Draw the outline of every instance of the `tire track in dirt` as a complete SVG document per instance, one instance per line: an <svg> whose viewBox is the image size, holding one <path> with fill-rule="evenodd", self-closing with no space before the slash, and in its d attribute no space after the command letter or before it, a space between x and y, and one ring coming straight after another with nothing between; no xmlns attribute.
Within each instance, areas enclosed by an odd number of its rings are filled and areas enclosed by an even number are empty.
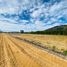
<svg viewBox="0 0 67 67"><path fill-rule="evenodd" d="M40 48L37 48L37 47L32 46L33 45L22 40L19 40L20 39L15 38L8 34L4 34L3 37L6 37L4 39L5 40L6 48L7 49L7 53L10 53L8 54L9 57L10 58L14 59L14 56L16 60L14 60L14 64L17 64L15 63L17 61L18 63L17 63L19 66L18 67L66 67L67 66L67 62L63 60L61 58L54 55L49 54L48 52L45 51L40 49ZM35 66L35 64L34 63L32 63L34 61L34 62L39 64L39 66ZM20 60L24 61L22 62L22 65L19 65L20 64L20 62L18 62ZM11 63L12 66L11 67L17 67L16 65L15 66ZM20 58L19 59L17 59L21 55L21 59ZM18 53L16 54L16 51L18 51ZM13 55L12 55L12 52L13 52ZM26 56L25 59L24 56ZM30 59L32 59L32 61ZM30 60L30 63L29 60ZM9 55L10 54L10 56ZM26 63L28 63L26 64ZM15 50L15 51L14 50ZM31 65L32 64L32 65ZM34 65L33 64L34 64Z"/></svg>
<svg viewBox="0 0 67 67"><path fill-rule="evenodd" d="M49 55L51 57L53 56L54 58L51 58L52 61L52 63L54 62L55 63L56 67L66 67L67 64L67 61L59 57L54 55L51 56L51 54L46 54ZM16 39L16 41L13 42L19 41ZM55 59L55 60L52 60L52 59ZM29 51L28 53L30 53ZM42 58L42 56L40 58ZM54 65L53 67L55 67ZM30 47L30 44L29 47ZM31 49L32 47L30 48ZM49 57L47 58L48 59ZM13 40L13 39L12 39ZM23 41L22 41L23 42ZM31 50L32 51L32 50ZM35 52L34 52L35 53ZM44 58L43 58L44 59ZM46 60L45 60L46 61ZM55 61L56 60L56 61ZM53 65L53 64L52 64ZM49 67L50 67L50 66Z"/></svg>
<svg viewBox="0 0 67 67"><path fill-rule="evenodd" d="M17 61L11 48L9 44L7 43L6 42L6 47L8 56L10 60L11 66L12 67L18 67Z"/></svg>
<svg viewBox="0 0 67 67"><path fill-rule="evenodd" d="M18 64L15 62L15 58L10 47L6 41L4 37L4 34L1 35L0 33L1 38L0 47L0 67L17 67L19 66L15 64ZM8 57L7 59L5 55L6 55L7 53ZM11 65L6 64L8 63L7 60L9 60L9 64ZM6 52L6 53L5 54L5 52Z"/></svg>
<svg viewBox="0 0 67 67"><path fill-rule="evenodd" d="M10 39L14 44L15 46L19 48L19 50L22 50L20 51L29 57L33 60L35 60L33 61L38 63L36 64L40 64L40 67L44 67L41 65L44 65L40 63L42 63L41 60L38 59L29 54L25 49L21 47ZM38 60L39 60L39 61L38 62ZM45 65L46 65L46 64L45 63Z"/></svg>
<svg viewBox="0 0 67 67"><path fill-rule="evenodd" d="M66 56L64 56L64 54L62 52L54 51L46 46L43 46L43 44L34 40L27 39L25 38L15 36L11 36L13 37L20 40L24 41L30 44L33 44L31 45L40 49L48 51L48 52L56 55L66 60Z"/></svg>
<svg viewBox="0 0 67 67"><path fill-rule="evenodd" d="M50 62L43 58L38 54L35 55L36 51L33 50L33 49L30 48L30 49L27 47L26 48L25 51L34 58L32 58L37 60L40 61L40 64L42 64L42 66L41 67L44 67L45 66L45 67L50 67L50 65L53 65L52 67L55 67L55 65L54 65L56 63ZM17 38L16 41L13 41L14 39L11 39L11 36L10 39L16 46L19 47L19 49L21 49L22 50L22 48L24 48L24 47L22 47L17 44L18 42L16 44ZM34 54L35 56L33 56L31 52L29 52L29 50L35 53ZM56 67L59 67L57 63ZM48 63L48 65L46 65L46 62ZM30 47L30 45L29 46ZM26 49L28 49L26 50ZM36 55L38 55L36 56ZM39 56L37 57L37 56ZM28 51L27 51L28 50ZM44 59L44 60L43 59Z"/></svg>
<svg viewBox="0 0 67 67"><path fill-rule="evenodd" d="M12 67L10 61L10 59L7 53L6 42L5 43L5 38L3 36L4 41L3 46L4 44L4 49L5 59L5 63L6 63L5 67Z"/></svg>
<svg viewBox="0 0 67 67"><path fill-rule="evenodd" d="M6 42L9 41L9 43L8 43L11 48L13 44L14 50L16 46L18 49L15 50L22 50L22 54L24 54L27 58L29 57L29 60L28 61L31 60L31 62L27 62L27 63L29 66L26 65L22 65L21 67L35 67L35 65L38 65L37 67L42 67L40 63L38 63L38 61L35 60L32 58L32 56L29 55L23 48L22 49L18 48L13 41L11 41L8 37L6 37L7 39L6 40L8 40ZM32 64L33 66L31 66L31 63L34 63L34 64ZM12 44L9 44L10 43L12 42ZM24 57L22 56L22 58ZM9 47L6 47L9 48ZM11 49L13 50L12 48ZM14 54L14 52L13 53ZM25 59L27 61L26 59ZM16 57L16 56L15 56ZM18 60L17 60L18 61ZM20 66L19 66L20 67Z"/></svg>
<svg viewBox="0 0 67 67"><path fill-rule="evenodd" d="M5 59L4 48L3 42L4 42L2 34L1 33L0 40L0 67L5 67L6 66Z"/></svg>
<svg viewBox="0 0 67 67"><path fill-rule="evenodd" d="M26 51L25 47L20 47L22 46L18 45L18 41L16 44L16 41L12 41L14 40L10 38L12 37L8 36L9 40L11 40L14 44L16 46L20 49L18 50L22 50L20 51L25 54L34 60L35 60L35 63L37 61L41 66L39 67L43 67L47 65L46 64L43 60L38 58L39 57L34 56L27 51L28 50L30 49L28 47ZM33 52L33 50L31 48L30 50ZM50 67L50 64L49 65Z"/></svg>

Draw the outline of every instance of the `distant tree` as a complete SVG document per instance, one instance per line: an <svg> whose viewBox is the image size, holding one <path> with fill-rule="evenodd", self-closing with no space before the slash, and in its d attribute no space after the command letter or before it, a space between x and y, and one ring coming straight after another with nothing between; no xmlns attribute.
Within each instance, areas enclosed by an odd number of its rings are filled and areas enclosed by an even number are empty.
<svg viewBox="0 0 67 67"><path fill-rule="evenodd" d="M24 33L24 30L19 31L22 33Z"/></svg>

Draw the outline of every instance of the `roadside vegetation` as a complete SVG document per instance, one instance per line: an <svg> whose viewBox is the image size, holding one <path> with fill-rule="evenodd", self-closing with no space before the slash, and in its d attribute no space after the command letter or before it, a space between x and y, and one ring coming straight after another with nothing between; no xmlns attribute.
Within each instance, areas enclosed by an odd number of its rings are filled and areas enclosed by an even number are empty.
<svg viewBox="0 0 67 67"><path fill-rule="evenodd" d="M64 50L63 53L66 57L67 55L67 50Z"/></svg>

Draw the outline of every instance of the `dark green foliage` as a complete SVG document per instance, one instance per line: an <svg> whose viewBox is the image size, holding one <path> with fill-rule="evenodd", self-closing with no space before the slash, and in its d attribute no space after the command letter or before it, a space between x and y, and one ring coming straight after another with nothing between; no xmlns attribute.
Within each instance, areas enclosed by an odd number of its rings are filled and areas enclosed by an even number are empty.
<svg viewBox="0 0 67 67"><path fill-rule="evenodd" d="M67 54L67 50L64 50L63 53L66 57Z"/></svg>
<svg viewBox="0 0 67 67"><path fill-rule="evenodd" d="M19 31L22 33L24 33L24 30Z"/></svg>
<svg viewBox="0 0 67 67"><path fill-rule="evenodd" d="M63 26L58 26L51 28L47 30L41 31L29 32L27 33L36 34L45 34L58 35L67 35L67 25L61 25Z"/></svg>

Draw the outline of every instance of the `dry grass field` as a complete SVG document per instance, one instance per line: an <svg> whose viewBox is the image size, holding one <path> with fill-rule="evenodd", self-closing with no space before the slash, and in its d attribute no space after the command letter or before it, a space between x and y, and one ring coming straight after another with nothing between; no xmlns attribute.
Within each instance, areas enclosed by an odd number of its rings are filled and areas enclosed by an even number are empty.
<svg viewBox="0 0 67 67"><path fill-rule="evenodd" d="M47 51L37 47L35 44L35 46L33 45L34 43L27 42L25 39L32 41L35 40L37 42L39 42L43 44L44 45L52 47L50 46L56 46L59 50L63 49L67 49L67 36L57 36L53 35L55 36L51 35L38 35L24 34L18 34L20 35L16 34L7 34L3 33L1 34L0 35L0 67L67 67L67 60L62 58L63 57L60 57Z"/></svg>
<svg viewBox="0 0 67 67"><path fill-rule="evenodd" d="M26 34L28 35L23 34L22 36L21 34L21 37L27 39L32 40L38 42L39 42L44 46L46 46L52 48L54 45L56 47L58 51L67 50L67 36L63 35L38 35Z"/></svg>

